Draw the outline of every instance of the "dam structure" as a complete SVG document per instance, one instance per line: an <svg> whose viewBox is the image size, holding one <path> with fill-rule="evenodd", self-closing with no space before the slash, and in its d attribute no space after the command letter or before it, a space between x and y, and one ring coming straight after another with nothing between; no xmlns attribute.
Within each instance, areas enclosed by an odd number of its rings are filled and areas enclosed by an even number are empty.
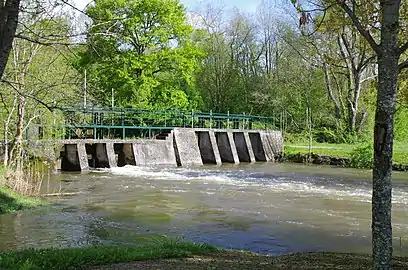
<svg viewBox="0 0 408 270"><path fill-rule="evenodd" d="M154 112L132 109L93 108L71 109L59 109L65 115L65 124L55 128L64 130L64 138L57 138L53 141L42 139L42 132L43 126L39 125L30 130L31 134L27 136L31 148L42 150L37 152L47 153L47 158L55 161L56 168L65 171L87 171L93 168L107 168L120 167L128 165L139 166L152 166L156 165L175 166L199 166L205 164L211 164L218 165L226 163L236 164L240 163L267 162L274 162L283 152L283 135L276 127L276 119L245 114L222 114L169 111Z"/></svg>

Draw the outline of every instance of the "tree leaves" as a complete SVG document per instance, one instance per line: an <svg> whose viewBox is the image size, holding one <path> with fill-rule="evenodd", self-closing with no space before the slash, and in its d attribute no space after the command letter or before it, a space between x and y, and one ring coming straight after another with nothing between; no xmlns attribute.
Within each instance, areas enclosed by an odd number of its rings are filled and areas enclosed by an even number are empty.
<svg viewBox="0 0 408 270"><path fill-rule="evenodd" d="M153 107L157 100L153 95L157 88L164 84L175 91L183 91L184 84L191 84L194 71L197 67L197 62L201 54L197 47L191 43L192 27L186 24L184 7L176 0L134 0L130 1L116 0L98 0L87 12L93 20L88 32L88 49L81 55L76 68L90 70L90 79L93 87L92 91L100 104L106 103L110 100L109 94L112 87L117 92L117 103L124 106L143 107ZM170 76L162 76L167 73L176 74L177 80ZM169 102L169 107L175 107L174 103ZM185 104L179 106L184 108Z"/></svg>

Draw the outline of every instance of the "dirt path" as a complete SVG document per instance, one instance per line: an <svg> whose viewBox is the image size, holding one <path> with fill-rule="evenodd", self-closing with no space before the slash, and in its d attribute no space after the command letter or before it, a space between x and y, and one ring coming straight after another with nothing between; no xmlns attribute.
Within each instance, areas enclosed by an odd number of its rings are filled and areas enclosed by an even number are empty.
<svg viewBox="0 0 408 270"><path fill-rule="evenodd" d="M265 256L241 252L220 252L207 255L180 259L171 259L147 261L141 261L103 266L86 267L87 269L98 270L125 270L136 269L151 270L155 269L159 270L188 269L213 270L217 269L236 270L249 269L247 270L260 269L371 269L371 259L369 255L346 254L332 253L306 253L281 256ZM408 258L394 258L394 269L408 269Z"/></svg>

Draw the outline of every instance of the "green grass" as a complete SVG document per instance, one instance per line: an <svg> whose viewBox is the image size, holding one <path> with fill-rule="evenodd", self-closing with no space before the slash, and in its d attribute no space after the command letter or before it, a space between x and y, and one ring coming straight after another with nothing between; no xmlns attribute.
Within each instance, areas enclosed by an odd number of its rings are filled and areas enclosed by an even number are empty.
<svg viewBox="0 0 408 270"><path fill-rule="evenodd" d="M167 242L153 245L137 246L99 246L80 248L54 249L30 249L5 253L0 253L0 269L36 270L43 269L49 270L54 269L62 270L69 269L84 269L88 266L95 265L103 265L124 262L158 259L175 258L181 258L196 255L202 255L218 251L216 247L204 244L193 244L175 241L171 242Z"/></svg>
<svg viewBox="0 0 408 270"><path fill-rule="evenodd" d="M333 157L350 158L351 156L351 151L359 145L341 144L314 143L312 145L312 153L320 155L325 155ZM407 143L398 143L398 142L394 144L393 161L394 163L403 164L408 164L408 150L398 149L401 148L408 148ZM284 149L284 154L295 154L299 153L304 154L308 153L308 148L302 148L296 147L297 145L286 145ZM318 148L320 147L331 147L329 148ZM301 146L308 146L306 144Z"/></svg>
<svg viewBox="0 0 408 270"><path fill-rule="evenodd" d="M48 203L44 200L39 198L26 196L21 195L13 191L6 187L0 187L0 214L10 213L13 212L28 209L35 207L46 205Z"/></svg>

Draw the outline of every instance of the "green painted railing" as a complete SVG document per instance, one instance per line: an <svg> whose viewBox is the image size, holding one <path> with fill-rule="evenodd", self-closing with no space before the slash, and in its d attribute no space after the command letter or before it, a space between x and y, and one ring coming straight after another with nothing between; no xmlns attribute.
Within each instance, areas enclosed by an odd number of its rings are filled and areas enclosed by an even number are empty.
<svg viewBox="0 0 408 270"><path fill-rule="evenodd" d="M277 122L275 118L246 114L226 114L209 112L181 111L173 110L153 111L141 109L129 108L83 107L60 107L55 108L63 112L65 119L65 124L56 126L56 128L62 130L66 138L92 138L96 139L105 138L126 138L149 137L151 138L165 130L170 130L176 127L226 129L242 129L246 130L255 129L276 129Z"/></svg>

